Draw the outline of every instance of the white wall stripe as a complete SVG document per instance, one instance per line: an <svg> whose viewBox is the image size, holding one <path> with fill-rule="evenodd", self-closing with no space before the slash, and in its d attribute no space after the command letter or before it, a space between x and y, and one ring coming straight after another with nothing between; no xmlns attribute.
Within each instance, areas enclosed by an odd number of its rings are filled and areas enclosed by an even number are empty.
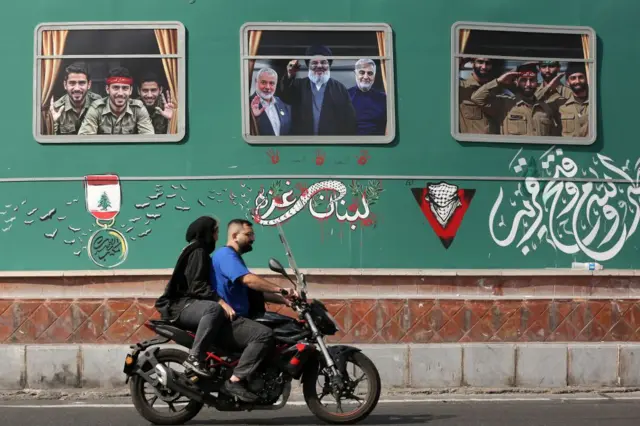
<svg viewBox="0 0 640 426"><path fill-rule="evenodd" d="M412 276L421 277L444 276L498 277L502 276L506 277L525 276L529 277L542 276L620 276L628 277L640 276L640 269L613 269L596 271L576 270L568 268L520 269L405 269L391 268L387 269L381 268L299 268L303 274L309 276ZM57 277L128 276L154 276L163 277L171 275L172 268L163 268L161 269L129 269L107 270L66 270L18 271L0 271L0 278ZM279 275L268 269L264 268L251 268L252 272L261 275Z"/></svg>
<svg viewBox="0 0 640 426"><path fill-rule="evenodd" d="M192 181L205 180L209 181L230 180L298 179L324 179L347 180L394 180L417 181L448 180L461 181L524 181L526 177L512 176L482 176L408 175L337 175L315 174L304 175L298 174L287 175L281 174L274 174L258 175L252 174L250 175L231 175L225 176L221 175L183 176L120 176L120 181ZM31 182L50 182L83 181L85 177L0 177L0 183ZM589 178L569 178L537 177L537 181L571 182L616 183L629 184L633 183L625 179ZM414 186L420 186L419 182Z"/></svg>

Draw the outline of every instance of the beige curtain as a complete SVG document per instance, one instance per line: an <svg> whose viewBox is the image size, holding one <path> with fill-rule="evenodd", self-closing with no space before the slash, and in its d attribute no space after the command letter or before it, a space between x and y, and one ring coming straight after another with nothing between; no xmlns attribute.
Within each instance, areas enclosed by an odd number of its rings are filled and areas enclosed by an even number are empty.
<svg viewBox="0 0 640 426"><path fill-rule="evenodd" d="M459 52L460 54L464 54L466 47L470 37L470 31L472 30L460 30L459 41L460 43L459 48ZM463 68L465 63L466 63L467 58L461 58L463 57L459 58L459 69Z"/></svg>
<svg viewBox="0 0 640 426"><path fill-rule="evenodd" d="M41 115L42 119L41 128L42 135L53 135L54 124L49 109L49 105L54 85L62 63L62 59L43 59L41 62ZM57 30L55 31L43 31L42 36L42 46L41 55L45 56L62 55L68 34L68 30Z"/></svg>
<svg viewBox="0 0 640 426"><path fill-rule="evenodd" d="M249 31L248 52L248 56L253 56L257 55L258 50L262 32L261 30L255 30L253 31ZM249 114L251 118L250 123L250 134L254 136L259 134L258 130L257 121L251 112L250 106L249 109ZM252 78L256 60L254 59L248 59L248 87L251 87Z"/></svg>
<svg viewBox="0 0 640 426"><path fill-rule="evenodd" d="M460 35L459 39L460 39L459 53L464 53L467 44L470 36L470 30L460 30Z"/></svg>
<svg viewBox="0 0 640 426"><path fill-rule="evenodd" d="M168 133L173 134L177 134L178 122L178 116L177 111L179 107L178 76L178 58L163 58L162 60L171 95L172 102L174 103L174 114L169 124ZM160 53L164 55L174 55L178 54L178 35L177 30L165 29L154 30L159 47Z"/></svg>
<svg viewBox="0 0 640 426"><path fill-rule="evenodd" d="M387 52L385 33L381 31L376 32L377 37L378 47L379 52L379 56L386 56ZM385 59L380 59L380 74L382 75L383 85L385 93L389 92L388 91L387 84L387 74L386 72L387 64ZM385 130L385 135L388 135L388 128L389 124L387 119L387 127Z"/></svg>
<svg viewBox="0 0 640 426"><path fill-rule="evenodd" d="M582 44L584 56L585 59L590 59L589 39L589 35L582 35ZM585 67L587 83L588 85L590 82L590 70L589 63L585 63Z"/></svg>

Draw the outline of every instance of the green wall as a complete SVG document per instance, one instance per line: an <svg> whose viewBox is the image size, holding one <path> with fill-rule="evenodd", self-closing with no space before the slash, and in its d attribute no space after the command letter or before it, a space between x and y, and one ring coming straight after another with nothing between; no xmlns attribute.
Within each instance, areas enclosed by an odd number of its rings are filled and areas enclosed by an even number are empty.
<svg viewBox="0 0 640 426"><path fill-rule="evenodd" d="M640 6L631 0L601 2L537 0L529 5L510 1L328 0L312 8L282 0L260 1L169 0L159 1L27 0L4 5L5 23L0 30L5 65L0 69L6 99L0 105L3 129L0 175L0 226L8 231L0 233L1 270L55 270L100 268L89 259L78 238L74 244L64 244L76 237L88 238L94 220L84 207L83 175L117 173L122 181L123 206L114 226L130 238L151 228L151 234L129 241L128 257L118 268L171 268L183 243L187 223L202 214L213 214L224 221L247 213L225 195L215 196L225 188L253 206L259 186L270 187L275 179L250 176L282 176L281 183L310 185L335 176L349 188L352 175L364 175L363 188L376 176L383 190L370 209L376 222L359 223L354 231L334 216L319 222L305 208L284 225L300 266L330 268L522 268L569 267L572 261L600 257L606 268L638 268L640 237L633 224L638 212L636 162L640 154L633 125L637 120L631 92L635 89L632 76L640 59L635 18ZM562 147L562 155L577 164L580 177L594 177L587 169L629 182L616 184L616 197L590 206L595 211L587 218L584 208L576 214L578 238L570 234L573 212L551 218L551 199L541 211L541 222L567 246L576 245L578 251L571 255L551 246L537 231L527 244L537 246L525 256L517 245L538 217L526 217L512 244L503 248L492 239L489 225L492 208L502 188L506 196L496 218L496 239L504 240L519 209L526 208L515 181L481 180L477 177L545 176L541 157L551 146L457 142L450 136L450 28L455 21L468 21L591 26L598 35L598 140L589 147ZM326 154L325 165L315 166L316 146L251 146L242 139L240 112L239 28L247 21L279 21L305 22L387 22L394 30L397 135L395 143L384 146L321 146ZM33 30L40 22L91 21L178 20L187 28L188 133L182 144L98 144L40 145L32 138ZM444 181L475 192L452 244L446 249L426 220L410 188L425 187L426 180L389 179L388 176L431 176L430 182ZM259 227L257 249L246 258L251 267L265 267L269 255L284 256L273 227ZM162 187L165 196L174 184L188 188L156 210L157 199L145 210L135 208ZM220 176L218 180L128 180L139 177ZM535 167L518 173L508 166L516 156L535 160ZM7 178L43 178L71 177L70 181L7 182ZM279 150L280 161L274 165L266 153L269 148ZM139 216L144 218L127 234L129 219ZM598 154L608 157L618 171L606 168ZM181 194L190 211L174 209ZM357 163L363 148L370 157L365 166ZM593 238L586 237L600 217L602 223ZM54 207L57 211L49 221L38 219ZM162 213L145 227L146 213ZM554 211L565 208L566 188ZM347 206L359 198L348 191ZM43 235L60 229L54 240ZM315 175L313 179L292 178L301 175ZM580 194L584 194L583 182L577 182ZM224 179L242 174L245 179ZM241 183L254 189L249 194ZM497 225L502 214L505 226ZM25 214L37 207L32 217Z"/></svg>

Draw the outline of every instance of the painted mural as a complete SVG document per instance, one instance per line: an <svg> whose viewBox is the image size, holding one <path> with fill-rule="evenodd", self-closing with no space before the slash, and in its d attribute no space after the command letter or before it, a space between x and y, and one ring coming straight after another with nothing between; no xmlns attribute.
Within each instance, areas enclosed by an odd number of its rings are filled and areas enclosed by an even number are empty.
<svg viewBox="0 0 640 426"><path fill-rule="evenodd" d="M308 181L274 180L269 186L253 181L214 182L203 184L173 182L159 183L151 182L147 195L128 198L118 174L96 174L83 177L85 215L79 214L82 205L81 186L72 196L56 205L39 205L26 199L18 203L5 204L0 213L3 223L2 234L24 232L25 237L32 238L39 232L47 241L61 241L74 257L86 256L88 260L103 268L114 268L125 264L130 250L138 240L152 238L159 222L166 220L174 221L177 215L185 213L211 214L224 207L225 216L243 217L259 225L268 227L291 221L294 217L307 214L321 222L332 220L336 223L347 224L350 231L376 227L376 217L372 210L384 190L380 181L356 181L344 182L337 180Z"/></svg>
<svg viewBox="0 0 640 426"><path fill-rule="evenodd" d="M423 188L411 188L412 192L423 214L446 249L450 247L455 238L464 217L475 194L475 189L462 189L455 185L442 181L438 183L429 183Z"/></svg>
<svg viewBox="0 0 640 426"><path fill-rule="evenodd" d="M571 255L581 255L595 261L606 261L612 259L622 251L629 240L636 232L640 221L640 157L634 164L629 158L620 166L614 160L602 154L592 156L591 163L581 166L561 149L554 146L538 158L521 156L522 149L512 160L508 169L525 178L524 182L514 183L510 191L501 186L489 215L489 229L493 241L501 247L516 247L525 257L534 250L549 249Z"/></svg>
<svg viewBox="0 0 640 426"><path fill-rule="evenodd" d="M267 190L261 187L255 200L255 207L253 218L256 223L267 226L274 226L285 222L307 208L311 216L319 220L326 220L334 216L339 222L348 222L351 230L355 230L359 224L364 227L375 226L375 216L371 214L370 206L378 200L383 189L380 181L371 181L365 186L353 180L348 189L343 182L335 180L324 180L308 187L300 183L293 189L290 181L286 181L283 188L281 181L277 181ZM349 192L352 197L350 204L346 199ZM274 218L274 212L283 212Z"/></svg>

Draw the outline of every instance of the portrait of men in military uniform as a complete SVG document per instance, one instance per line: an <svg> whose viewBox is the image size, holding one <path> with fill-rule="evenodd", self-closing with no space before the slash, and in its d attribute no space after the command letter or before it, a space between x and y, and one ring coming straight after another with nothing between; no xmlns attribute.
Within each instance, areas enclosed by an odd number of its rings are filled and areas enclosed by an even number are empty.
<svg viewBox="0 0 640 426"><path fill-rule="evenodd" d="M159 78L155 73L149 72L141 78L137 87L139 97L146 107L153 125L155 134L166 134L168 129L169 123L174 116L175 106L172 100L170 91L163 88Z"/></svg>
<svg viewBox="0 0 640 426"><path fill-rule="evenodd" d="M107 96L92 103L86 115L79 131L78 135L115 134L121 135L134 134L154 134L154 128L145 104L141 100L131 99L134 83L127 68L119 67L110 71L106 83Z"/></svg>
<svg viewBox="0 0 640 426"><path fill-rule="evenodd" d="M54 125L54 134L59 135L65 135L78 134L82 121L92 102L102 98L101 96L91 91L91 80L89 72L86 66L81 63L75 63L66 67L63 83L65 94L56 101L52 95L49 109Z"/></svg>
<svg viewBox="0 0 640 426"><path fill-rule="evenodd" d="M460 60L463 64L470 61L472 64L472 71L470 76L465 79L460 79L459 84L459 127L461 133L488 134L495 134L499 133L499 126L492 117L486 110L491 108L488 104L483 108L471 101L471 96L483 85L489 82L495 73L494 65L496 61L488 58L465 58Z"/></svg>
<svg viewBox="0 0 640 426"><path fill-rule="evenodd" d="M571 93L565 104L559 107L560 116L562 123L562 136L567 137L587 137L589 130L589 85L586 76L586 68L584 63L570 63L565 73L567 82Z"/></svg>
<svg viewBox="0 0 640 426"><path fill-rule="evenodd" d="M552 136L553 113L551 108L545 103L538 100L535 95L539 85L537 77L538 70L536 62L527 62L518 66L516 70L505 73L480 87L471 97L472 102L484 108L485 113L492 115L500 125L500 133L504 135L525 136Z"/></svg>

